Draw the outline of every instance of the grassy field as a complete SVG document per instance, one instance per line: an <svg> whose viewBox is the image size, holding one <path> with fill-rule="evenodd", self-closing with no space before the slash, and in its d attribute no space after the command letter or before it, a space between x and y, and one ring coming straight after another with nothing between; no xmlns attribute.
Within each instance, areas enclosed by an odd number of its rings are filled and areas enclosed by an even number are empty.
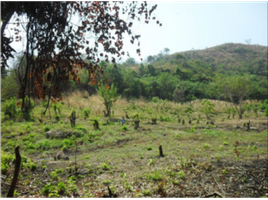
<svg viewBox="0 0 268 200"><path fill-rule="evenodd" d="M158 100L154 102L147 102L143 100L130 100L120 99L115 103L111 118L103 117L104 106L99 96L89 96L85 93L75 93L64 98L60 113L57 123L53 107L45 116L40 115L44 109L41 102L37 102L32 114L35 121L29 123L19 119L15 121L5 119L2 111L1 138L1 196L5 198L13 176L14 166L14 148L19 145L22 158L22 165L15 193L15 197L103 197L107 196L128 197L204 197L208 196L237 197L268 197L267 168L267 117L261 112L246 111L242 120L238 119L237 115L232 116L227 110L232 107L230 103L219 101L210 101L214 106L215 112L209 121L202 110L201 99L183 104ZM76 127L71 127L69 117L73 108L77 114ZM140 127L136 130L131 119L133 115L138 113L140 118ZM120 120L126 113L129 117L125 125L121 125ZM93 126L94 119L99 121L101 130L95 130ZM84 109L91 108L90 118L84 118ZM245 127L245 123L250 122L251 126L250 131ZM157 124L152 124L151 118L157 118ZM161 144L164 156L160 156L159 150ZM53 159L60 155L61 159Z"/></svg>

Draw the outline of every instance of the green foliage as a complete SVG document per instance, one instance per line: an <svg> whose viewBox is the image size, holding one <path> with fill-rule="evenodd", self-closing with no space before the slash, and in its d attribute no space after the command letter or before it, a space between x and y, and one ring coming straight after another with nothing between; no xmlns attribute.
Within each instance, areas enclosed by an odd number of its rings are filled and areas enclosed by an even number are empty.
<svg viewBox="0 0 268 200"><path fill-rule="evenodd" d="M59 194L63 195L67 192L67 188L65 183L61 182L60 181L57 185L57 189Z"/></svg>
<svg viewBox="0 0 268 200"><path fill-rule="evenodd" d="M202 105L201 109L202 111L206 116L208 120L211 119L211 115L214 114L215 114L215 108L214 110L215 105L209 101L207 100L203 100L201 104Z"/></svg>
<svg viewBox="0 0 268 200"><path fill-rule="evenodd" d="M119 98L117 94L117 89L114 85L113 83L110 87L111 88L107 88L104 86L99 86L99 89L97 90L99 94L102 98L106 109L106 111L104 111L105 116L108 117L109 117L111 113L111 109L113 105L114 102Z"/></svg>
<svg viewBox="0 0 268 200"><path fill-rule="evenodd" d="M104 163L102 163L101 166L103 170L109 170L110 168L110 166L108 164Z"/></svg>
<svg viewBox="0 0 268 200"><path fill-rule="evenodd" d="M127 131L128 129L126 125L123 125L122 128L123 131Z"/></svg>
<svg viewBox="0 0 268 200"><path fill-rule="evenodd" d="M5 174L3 175L7 174L9 168L11 163L14 159L14 156L6 152L1 150L1 174Z"/></svg>
<svg viewBox="0 0 268 200"><path fill-rule="evenodd" d="M163 179L163 175L158 171L156 171L148 175L148 178L154 181L161 181Z"/></svg>
<svg viewBox="0 0 268 200"><path fill-rule="evenodd" d="M87 109L83 109L83 113L84 119L86 119L90 116L91 110L91 108Z"/></svg>
<svg viewBox="0 0 268 200"><path fill-rule="evenodd" d="M46 184L44 188L43 188L41 193L49 197L59 197L58 192L56 186L51 184L52 183L47 183L49 184Z"/></svg>
<svg viewBox="0 0 268 200"><path fill-rule="evenodd" d="M149 151L153 150L152 149L151 145L150 147L149 145L146 149Z"/></svg>
<svg viewBox="0 0 268 200"><path fill-rule="evenodd" d="M16 77L15 69L11 69L9 74L5 74L7 75L3 78L1 78L1 100L7 100L11 98L16 98L18 96L19 90L19 85L17 84ZM2 67L1 70L3 69ZM3 75L2 73L1 75Z"/></svg>
<svg viewBox="0 0 268 200"><path fill-rule="evenodd" d="M46 139L41 140L37 141L37 143L36 144L38 149L43 150L49 150L51 148L51 144L50 140Z"/></svg>
<svg viewBox="0 0 268 200"><path fill-rule="evenodd" d="M13 97L11 98L10 99L5 101L4 104L3 111L5 115L5 118L8 119L15 120L18 116L20 112L18 108L16 99Z"/></svg>

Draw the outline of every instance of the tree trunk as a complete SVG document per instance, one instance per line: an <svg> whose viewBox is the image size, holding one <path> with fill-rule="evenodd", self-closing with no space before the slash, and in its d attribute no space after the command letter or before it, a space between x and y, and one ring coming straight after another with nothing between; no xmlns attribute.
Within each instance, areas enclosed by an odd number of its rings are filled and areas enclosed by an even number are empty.
<svg viewBox="0 0 268 200"><path fill-rule="evenodd" d="M159 147L159 151L160 157L164 157L163 152L161 144Z"/></svg>
<svg viewBox="0 0 268 200"><path fill-rule="evenodd" d="M9 191L7 195L7 197L11 197L11 199L14 195L14 193L18 177L20 169L21 159L21 157L19 151L19 147L18 145L15 149L16 160L15 165L15 169L13 178Z"/></svg>

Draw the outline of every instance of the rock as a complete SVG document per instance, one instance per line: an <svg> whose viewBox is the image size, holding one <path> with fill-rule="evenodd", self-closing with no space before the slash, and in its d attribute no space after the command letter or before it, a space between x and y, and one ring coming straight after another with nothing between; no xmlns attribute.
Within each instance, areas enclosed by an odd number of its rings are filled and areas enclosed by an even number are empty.
<svg viewBox="0 0 268 200"><path fill-rule="evenodd" d="M60 130L53 130L46 132L46 138L59 138L61 139L70 137L74 135L77 137L81 137L81 135L83 135L78 132L64 132Z"/></svg>

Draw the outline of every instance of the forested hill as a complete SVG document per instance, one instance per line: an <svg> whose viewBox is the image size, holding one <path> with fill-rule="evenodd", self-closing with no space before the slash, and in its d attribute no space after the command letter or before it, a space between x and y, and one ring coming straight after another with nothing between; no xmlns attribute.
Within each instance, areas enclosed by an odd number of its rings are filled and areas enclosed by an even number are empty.
<svg viewBox="0 0 268 200"><path fill-rule="evenodd" d="M183 52L175 53L171 55L166 55L164 60L158 58L162 56L160 54L157 56L153 56L153 60L156 66L167 66L167 64L172 68L177 64L184 62L190 61L201 61L214 68L214 70L218 70L222 71L227 70L231 73L235 71L246 72L246 73L255 74L262 76L267 76L267 62L268 57L267 50L267 46L253 45L249 45L233 43L228 43L201 50L192 50Z"/></svg>
<svg viewBox="0 0 268 200"><path fill-rule="evenodd" d="M254 99L267 99L267 47L263 46L253 45L233 44L229 43L202 50L194 50L172 54L168 54L167 48L162 52L157 55L149 56L145 62L141 64L135 64L135 60L130 58L116 69L110 66L105 71L107 76L111 81L118 88L118 92L123 96L129 98L133 97L138 98L142 96L148 99L155 97L182 102L192 100L198 98L207 98L218 99L219 95L215 91L215 85L217 78L223 75L227 77L237 76L248 77L250 76L254 89L249 98Z"/></svg>
<svg viewBox="0 0 268 200"><path fill-rule="evenodd" d="M194 50L171 54L168 53L167 48L162 52L157 55L152 56L148 56L147 60L142 63L136 63L134 59L130 58L115 68L113 63L100 62L100 66L104 67L104 75L100 76L101 81L105 81L109 80L109 84L113 84L117 89L117 93L123 97L128 99L141 97L150 100L156 97L160 99L165 99L178 102L182 102L205 98L214 99L221 99L221 93L217 93L218 83L223 82L220 80L234 79L239 76L248 80L254 90L245 98L262 100L267 99L268 94L267 89L267 47L255 45L231 44L224 44L202 50ZM88 70L82 69L79 73L81 84L76 84L70 80L67 84L63 84L62 90L70 92L77 90L86 90L90 95L96 93L97 85L90 85L90 79L88 79ZM15 81L16 72L12 71L6 78L2 79L2 99L7 99L13 96L17 96L19 86Z"/></svg>

